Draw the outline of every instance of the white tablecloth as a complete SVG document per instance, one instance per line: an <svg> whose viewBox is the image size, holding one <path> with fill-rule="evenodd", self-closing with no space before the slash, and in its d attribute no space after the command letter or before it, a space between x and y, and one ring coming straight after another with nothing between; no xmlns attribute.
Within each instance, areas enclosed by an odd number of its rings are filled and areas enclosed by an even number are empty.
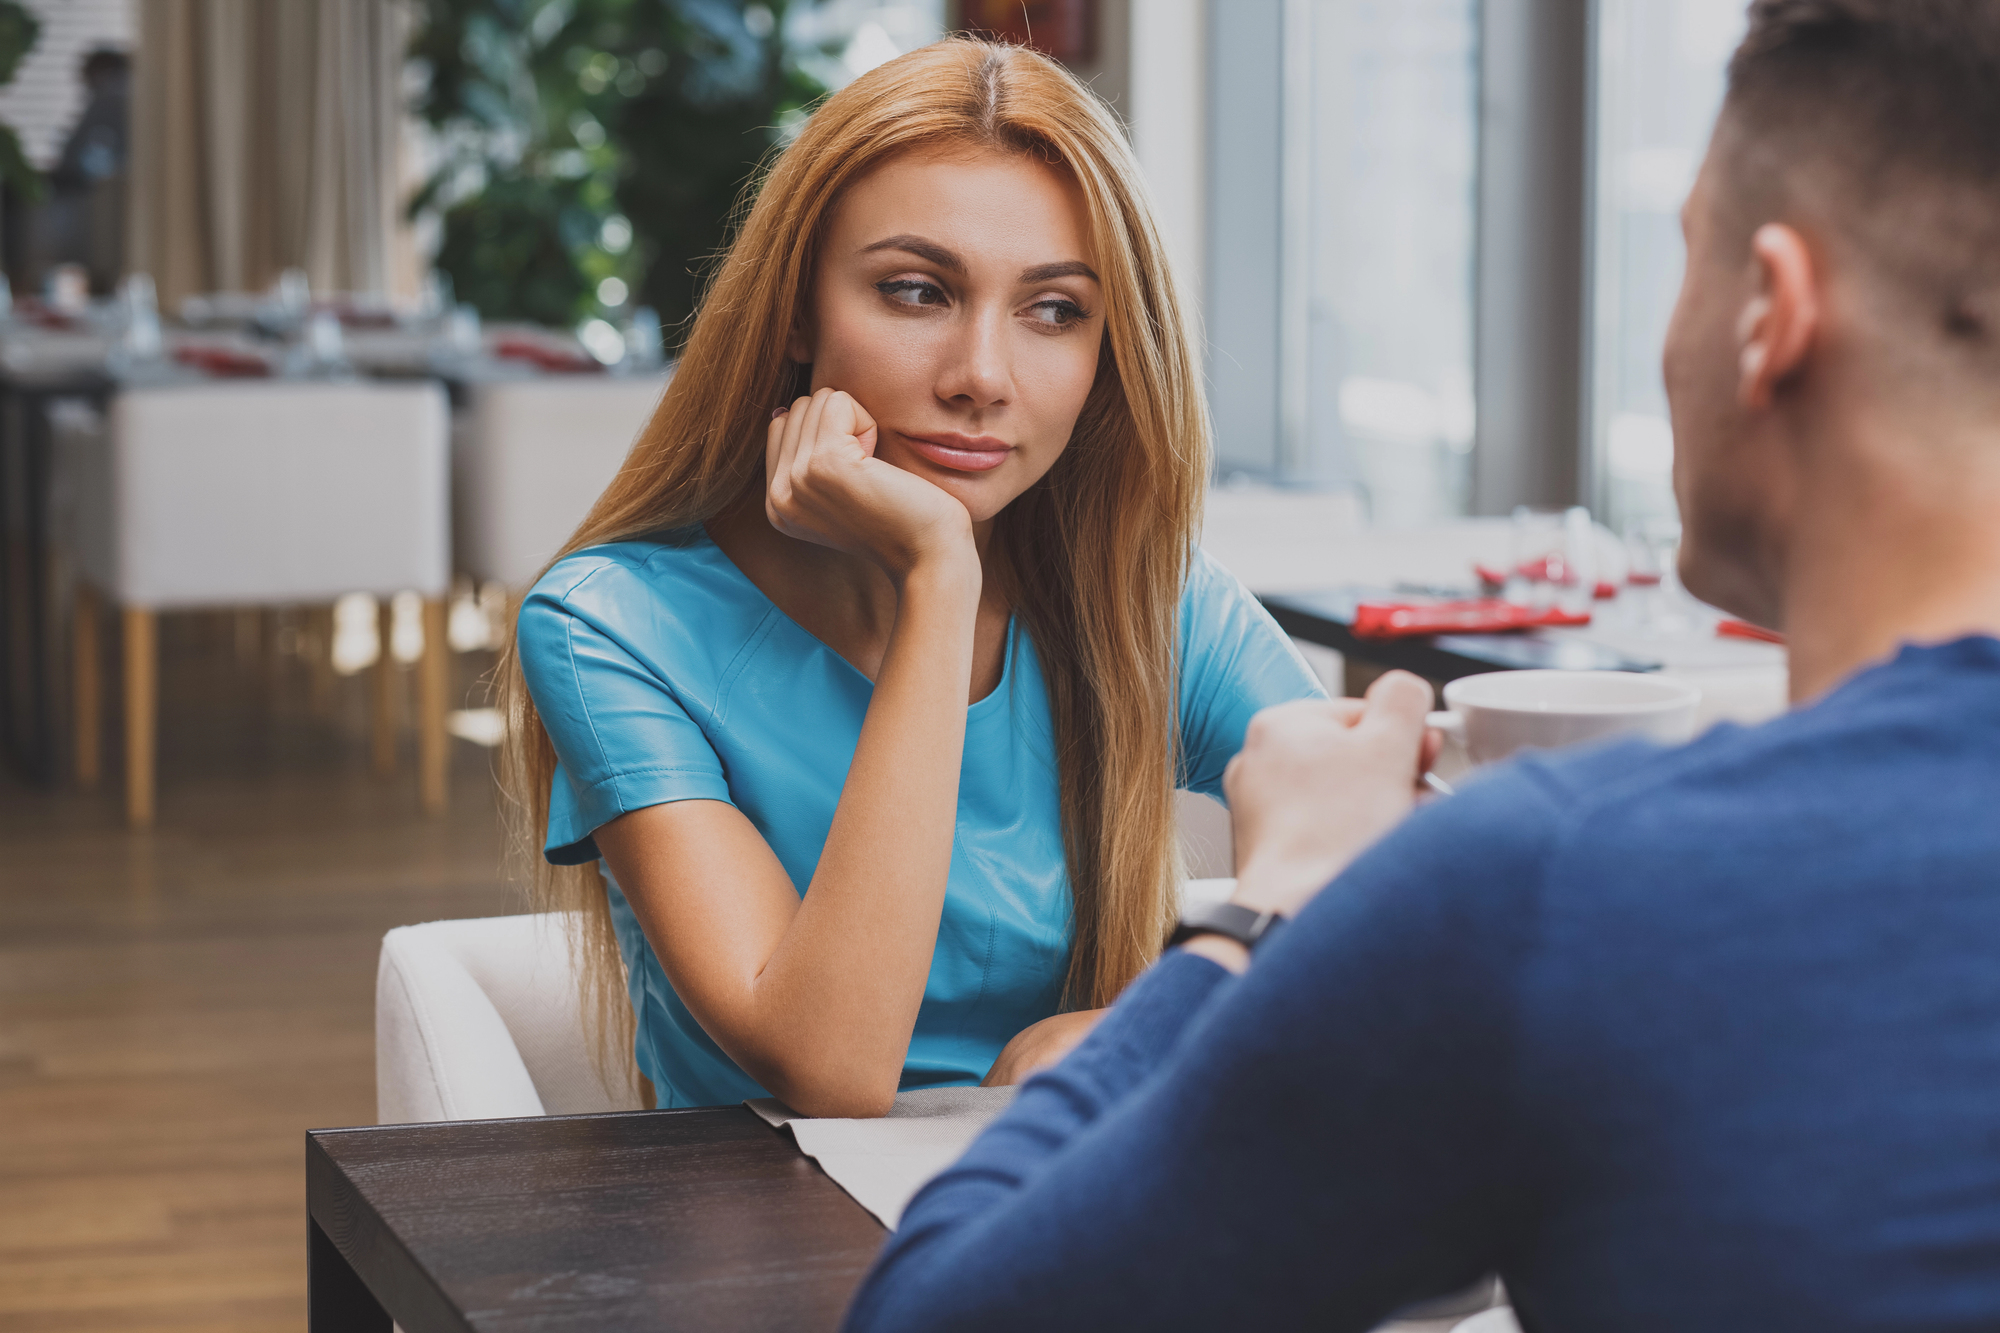
<svg viewBox="0 0 2000 1333"><path fill-rule="evenodd" d="M993 1088L952 1087L899 1093L887 1115L880 1119L801 1118L775 1099L755 1099L744 1104L773 1126L789 1129L803 1153L814 1158L833 1180L893 1231L906 1204L925 1183L957 1159L984 1128L1008 1106L1018 1089L1012 1086Z"/></svg>

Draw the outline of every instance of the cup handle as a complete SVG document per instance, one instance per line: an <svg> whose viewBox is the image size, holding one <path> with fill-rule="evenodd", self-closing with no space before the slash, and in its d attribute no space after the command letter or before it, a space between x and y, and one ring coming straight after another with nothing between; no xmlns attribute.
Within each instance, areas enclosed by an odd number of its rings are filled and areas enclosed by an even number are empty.
<svg viewBox="0 0 2000 1333"><path fill-rule="evenodd" d="M1462 751L1465 744L1464 718L1456 711L1434 711L1426 715L1425 724L1427 730L1435 730L1441 733L1447 744L1456 744ZM1422 783L1440 796L1450 796L1455 794L1455 789L1450 783L1439 777L1434 769L1424 773L1421 778ZM1443 759L1442 747L1438 758Z"/></svg>
<svg viewBox="0 0 2000 1333"><path fill-rule="evenodd" d="M1425 723L1427 730L1436 730L1442 734L1444 744L1437 759L1442 763L1447 754L1456 751L1456 765L1447 765L1447 772L1453 767L1469 767L1471 763L1467 742L1465 718L1463 714L1455 710L1433 711L1426 716Z"/></svg>

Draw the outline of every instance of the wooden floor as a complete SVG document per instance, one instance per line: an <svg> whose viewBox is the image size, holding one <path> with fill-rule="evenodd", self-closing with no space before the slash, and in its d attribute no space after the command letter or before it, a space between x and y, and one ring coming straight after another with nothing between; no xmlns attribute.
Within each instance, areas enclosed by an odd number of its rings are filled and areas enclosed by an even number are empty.
<svg viewBox="0 0 2000 1333"><path fill-rule="evenodd" d="M226 617L163 620L159 816L153 832L133 836L123 827L116 756L109 756L103 794L30 791L0 776L0 1328L12 1333L163 1330L244 1333L304 1328L305 1267L302 1139L306 1128L374 1122L373 983L380 936L397 924L522 910L500 875L501 847L488 751L454 741L451 813L433 821L418 815L413 745L406 734L398 778L382 783L368 775L366 675L315 686L303 662L244 644ZM458 699L489 660L459 659Z"/></svg>

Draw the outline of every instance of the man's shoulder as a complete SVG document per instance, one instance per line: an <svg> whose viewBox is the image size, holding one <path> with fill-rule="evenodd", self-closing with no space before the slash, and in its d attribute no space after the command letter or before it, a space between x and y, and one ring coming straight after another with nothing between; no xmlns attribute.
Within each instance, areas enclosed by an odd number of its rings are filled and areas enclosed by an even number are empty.
<svg viewBox="0 0 2000 1333"><path fill-rule="evenodd" d="M1865 786L1873 794L1868 806L1892 804L1899 793L1885 788L1898 770L1941 770L1955 762L1985 763L2000 738L2000 641L1974 636L1946 645L1904 648L1895 658L1860 672L1821 700L1752 726L1720 722L1696 739L1676 748L1631 739L1559 754L1524 756L1520 763L1578 819L1606 810L1630 810L1641 802L1690 802L1721 819L1746 813L1744 802L1847 800L1849 786Z"/></svg>
<svg viewBox="0 0 2000 1333"><path fill-rule="evenodd" d="M1715 798L1784 782L1802 726L1789 714L1757 727L1722 722L1691 742L1674 747L1631 737L1563 751L1529 752L1458 779L1459 795L1431 803L1421 816L1452 841L1476 844L1491 868L1538 880L1551 859L1580 840L1613 843L1634 838L1633 818L1654 831L1663 826L1691 835L1704 820L1741 813L1741 800Z"/></svg>

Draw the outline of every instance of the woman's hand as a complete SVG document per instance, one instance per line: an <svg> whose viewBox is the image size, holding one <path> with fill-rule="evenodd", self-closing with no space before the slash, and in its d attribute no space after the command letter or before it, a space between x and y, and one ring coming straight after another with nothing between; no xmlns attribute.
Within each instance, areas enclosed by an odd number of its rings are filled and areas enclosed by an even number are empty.
<svg viewBox="0 0 2000 1333"><path fill-rule="evenodd" d="M1022 1029L1003 1049L980 1086L988 1087L1017 1084L1058 1062L1086 1037L1107 1011L1096 1009L1055 1015Z"/></svg>
<svg viewBox="0 0 2000 1333"><path fill-rule="evenodd" d="M1394 670L1377 679L1364 700L1302 701L1263 710L1252 719L1243 748L1224 772L1224 789L1232 815L1238 879L1234 901L1254 909L1293 915L1358 854L1401 820L1414 805L1423 768L1437 742L1423 727L1432 689L1415 675Z"/></svg>
<svg viewBox="0 0 2000 1333"><path fill-rule="evenodd" d="M766 512L772 525L786 535L866 558L883 568L898 585L916 566L933 557L975 556L969 513L955 497L922 478L874 457L878 431L873 419L849 394L823 387L773 418L768 431Z"/></svg>

